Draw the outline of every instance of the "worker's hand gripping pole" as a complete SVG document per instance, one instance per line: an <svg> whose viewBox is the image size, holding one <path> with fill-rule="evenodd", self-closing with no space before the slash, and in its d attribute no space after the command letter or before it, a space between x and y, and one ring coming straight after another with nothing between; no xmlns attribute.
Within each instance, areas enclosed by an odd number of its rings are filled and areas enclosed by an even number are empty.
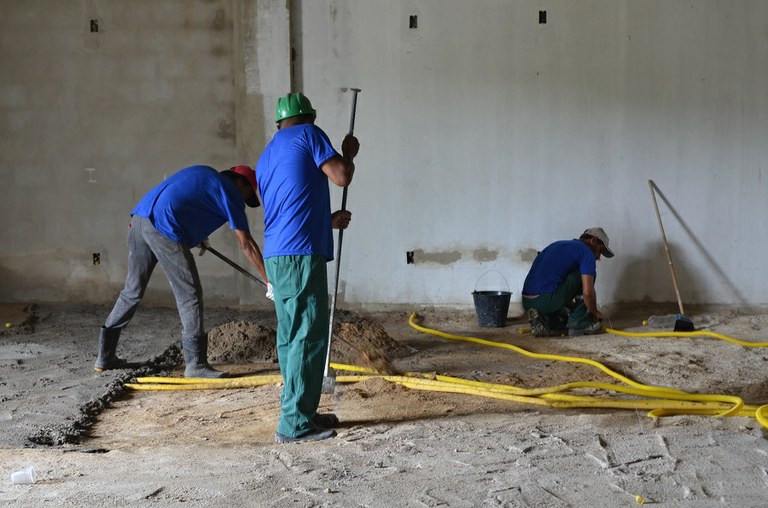
<svg viewBox="0 0 768 508"><path fill-rule="evenodd" d="M339 229L338 234L338 241L335 259L335 279L330 311L329 322L328 342L323 380L321 393L333 393L335 389L335 373L332 373L330 367L330 357L337 297L339 280L341 255L344 229ZM357 99L357 95L361 90L357 88L350 88L353 94L349 130L348 134L353 136L354 130ZM346 210L348 188L346 185L343 189L341 208L342 211Z"/></svg>

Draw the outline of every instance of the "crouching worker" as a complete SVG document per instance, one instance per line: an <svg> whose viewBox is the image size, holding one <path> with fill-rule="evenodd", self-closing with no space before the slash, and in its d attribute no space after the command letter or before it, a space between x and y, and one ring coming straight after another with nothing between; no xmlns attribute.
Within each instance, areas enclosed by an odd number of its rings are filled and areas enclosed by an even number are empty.
<svg viewBox="0 0 768 508"><path fill-rule="evenodd" d="M530 323L532 333L538 337L561 336L567 331L569 336L575 336L601 333L603 316L598 309L595 289L596 269L596 262L602 255L609 259L615 255L609 248L609 238L602 228L594 227L584 231L579 239L558 241L551 244L538 254L525 280L522 293L522 303Z"/></svg>
<svg viewBox="0 0 768 508"><path fill-rule="evenodd" d="M146 194L132 210L127 242L128 250L128 271L124 287L100 331L98 356L94 369L98 371L127 367L127 361L115 355L119 337L134 315L147 287L153 270L158 263L168 279L174 295L182 326L182 345L185 364L185 377L200 377L213 378L224 377L226 373L211 368L207 361L208 337L204 329L202 288L196 265L190 248L198 245L227 221L237 236L241 250L248 261L267 280L261 251L250 234L244 206L259 207L254 169L240 165L220 173L211 167L198 165L185 168L169 177Z"/></svg>

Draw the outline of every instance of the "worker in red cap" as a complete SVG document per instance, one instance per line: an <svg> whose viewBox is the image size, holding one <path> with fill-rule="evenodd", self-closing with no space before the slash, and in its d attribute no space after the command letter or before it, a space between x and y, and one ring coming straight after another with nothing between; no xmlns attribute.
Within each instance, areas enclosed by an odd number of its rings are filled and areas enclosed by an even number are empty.
<svg viewBox="0 0 768 508"><path fill-rule="evenodd" d="M236 166L220 172L208 166L197 165L183 169L167 178L147 193L132 210L127 242L128 248L128 272L124 287L100 332L98 357L94 367L97 372L110 369L127 368L127 361L117 356L116 351L121 332L130 322L143 296L153 270L158 263L168 279L175 298L182 325L182 346L185 365L185 377L200 377L213 378L224 377L226 373L211 368L207 359L208 339L203 320L202 287L191 248L199 245L227 221L237 236L242 253L267 282L261 250L251 236L244 206L259 207L254 169L247 166Z"/></svg>

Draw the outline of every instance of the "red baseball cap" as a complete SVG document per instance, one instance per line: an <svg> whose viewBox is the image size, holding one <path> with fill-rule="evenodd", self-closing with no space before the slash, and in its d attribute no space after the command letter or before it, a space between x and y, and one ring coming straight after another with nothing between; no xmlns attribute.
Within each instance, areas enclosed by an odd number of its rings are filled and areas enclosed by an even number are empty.
<svg viewBox="0 0 768 508"><path fill-rule="evenodd" d="M248 180L252 187L254 191L254 196L246 200L246 204L250 207L257 207L261 204L258 198L258 187L255 176L255 171L251 167L244 165L238 165L230 168L231 171L244 177Z"/></svg>

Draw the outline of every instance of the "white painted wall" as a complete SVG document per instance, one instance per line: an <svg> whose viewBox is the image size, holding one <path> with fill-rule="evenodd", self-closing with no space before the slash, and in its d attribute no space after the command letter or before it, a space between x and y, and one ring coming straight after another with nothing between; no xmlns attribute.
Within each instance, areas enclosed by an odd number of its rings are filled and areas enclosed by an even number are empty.
<svg viewBox="0 0 768 508"><path fill-rule="evenodd" d="M361 87L356 131L362 146L349 198L354 223L345 235L342 273L347 301L471 306L472 289L503 289L506 281L517 300L533 255L551 241L577 237L587 226L604 225L617 256L599 263L598 296L605 303L627 300L675 301L675 297L647 182L654 178L677 214L661 201L662 216L685 302L768 303L768 272L763 270L762 255L767 247L768 85L768 2L586 0L538 1L482 0L412 0L382 2L374 0L301 1L303 88L321 112L318 121L338 141L346 129L348 98L338 91L341 86ZM548 24L538 24L538 10L547 10ZM406 251L416 251L415 264L406 265ZM408 29L410 15L418 15L418 29Z"/></svg>
<svg viewBox="0 0 768 508"><path fill-rule="evenodd" d="M340 88L361 87L356 128L362 146L348 200L354 221L344 237L340 300L342 304L472 306L471 290L511 288L515 303L534 253L553 240L576 237L586 226L603 225L617 256L599 263L598 292L601 303L643 299L673 302L674 293L646 181L653 177L674 209L659 200L685 302L768 304L768 273L762 267L768 207L765 176L768 151L768 29L768 2L753 0L386 0L162 0L5 0L0 3L0 199L0 301L113 300L125 276L125 228L129 208L165 174L195 162L224 168L238 161L252 164L272 134L273 101L291 88L289 26L295 43L295 88L305 91L319 111L318 122L338 145L347 131L351 96ZM208 255L199 261L207 300L262 304L263 299L243 277ZM224 253L245 264L227 231L212 238ZM147 297L170 301L166 281L158 274ZM257 238L262 215L248 212ZM98 35L87 31L92 17L101 20ZM547 10L548 24L538 24L538 10ZM418 15L418 29L408 29L410 15ZM415 264L406 265L406 251L415 251ZM92 265L92 252L101 252L101 265Z"/></svg>

